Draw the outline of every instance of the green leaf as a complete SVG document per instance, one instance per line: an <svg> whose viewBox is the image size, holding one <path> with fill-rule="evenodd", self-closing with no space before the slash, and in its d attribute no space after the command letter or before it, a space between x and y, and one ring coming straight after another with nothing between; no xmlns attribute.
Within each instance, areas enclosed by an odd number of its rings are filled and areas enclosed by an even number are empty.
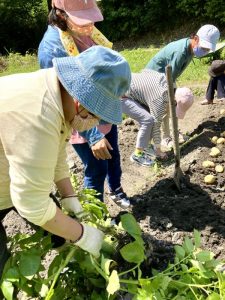
<svg viewBox="0 0 225 300"><path fill-rule="evenodd" d="M116 270L113 270L109 278L109 282L107 286L107 292L110 294L108 295L113 295L114 293L120 289L120 284L118 274Z"/></svg>
<svg viewBox="0 0 225 300"><path fill-rule="evenodd" d="M211 261L213 259L214 255L212 252L205 250L204 251L198 252L196 255L196 259L200 261L200 262L204 262Z"/></svg>
<svg viewBox="0 0 225 300"><path fill-rule="evenodd" d="M123 258L127 261L132 263L136 263L138 264L142 262L145 258L145 256L143 248L139 243L135 241L135 242L130 243L126 245L121 249L120 248L120 252Z"/></svg>
<svg viewBox="0 0 225 300"><path fill-rule="evenodd" d="M101 249L103 253L105 253L109 255L113 255L114 252L115 254L115 248L112 243L107 242L109 241L103 240L102 247Z"/></svg>
<svg viewBox="0 0 225 300"><path fill-rule="evenodd" d="M188 270L188 266L184 264L181 264L181 268L183 272L187 272Z"/></svg>
<svg viewBox="0 0 225 300"><path fill-rule="evenodd" d="M61 253L56 256L55 257L52 261L48 269L48 277L49 277L55 274L59 268L62 262L63 258L63 253Z"/></svg>
<svg viewBox="0 0 225 300"><path fill-rule="evenodd" d="M197 268L198 270L202 272L206 272L206 270L203 266L202 263L196 260L191 259L190 262L192 263L193 267Z"/></svg>
<svg viewBox="0 0 225 300"><path fill-rule="evenodd" d="M92 278L90 277L88 278L93 285L98 288L105 289L105 279L101 277L102 278Z"/></svg>
<svg viewBox="0 0 225 300"><path fill-rule="evenodd" d="M21 256L19 262L19 269L22 275L28 279L32 279L39 269L41 264L41 257L38 255L36 255L31 253L27 253L23 252Z"/></svg>
<svg viewBox="0 0 225 300"><path fill-rule="evenodd" d="M121 216L121 222L123 227L129 234L135 238L137 236L135 235L141 236L141 230L138 224L133 215L132 215L128 213Z"/></svg>
<svg viewBox="0 0 225 300"><path fill-rule="evenodd" d="M110 265L113 261L113 260L106 258L105 259L103 255L102 254L101 264L101 268L104 272L105 274L109 276L110 272L109 270L110 266Z"/></svg>
<svg viewBox="0 0 225 300"><path fill-rule="evenodd" d="M1 285L2 292L4 296L6 299L7 300L13 300L13 294L14 288L11 282L10 282L6 280L4 280Z"/></svg>
<svg viewBox="0 0 225 300"><path fill-rule="evenodd" d="M195 229L194 230L194 237L195 247L198 248L200 247L201 243L201 236L200 232Z"/></svg>
<svg viewBox="0 0 225 300"><path fill-rule="evenodd" d="M220 295L214 292L205 299L207 300L221 300L221 299Z"/></svg>
<svg viewBox="0 0 225 300"><path fill-rule="evenodd" d="M185 237L185 240L183 246L185 250L186 254L189 254L193 252L194 248L194 246L191 240L192 239L190 239L187 237Z"/></svg>
<svg viewBox="0 0 225 300"><path fill-rule="evenodd" d="M180 259L178 260L182 260L185 256L185 252L184 248L178 245L175 245L174 247L176 254L176 256Z"/></svg>
<svg viewBox="0 0 225 300"><path fill-rule="evenodd" d="M3 274L4 278L5 279L8 281L13 282L19 281L20 276L19 273L18 268L16 265L15 267L8 269L4 275Z"/></svg>
<svg viewBox="0 0 225 300"><path fill-rule="evenodd" d="M161 281L161 288L165 291L168 287L168 286L172 279L168 276L163 276L162 280Z"/></svg>

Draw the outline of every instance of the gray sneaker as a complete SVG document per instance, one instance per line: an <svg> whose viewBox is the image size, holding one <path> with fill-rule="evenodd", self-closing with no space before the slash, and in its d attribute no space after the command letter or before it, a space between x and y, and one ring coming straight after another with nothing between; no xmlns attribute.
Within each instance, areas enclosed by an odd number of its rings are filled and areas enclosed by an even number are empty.
<svg viewBox="0 0 225 300"><path fill-rule="evenodd" d="M135 153L134 153L130 156L130 160L133 162L135 162L142 166L146 166L147 167L151 166L154 162L150 157L143 152L141 155L135 155Z"/></svg>
<svg viewBox="0 0 225 300"><path fill-rule="evenodd" d="M149 144L147 148L144 149L144 153L148 156L149 156L153 159L157 158L156 157L155 150L154 151L154 146L151 144Z"/></svg>

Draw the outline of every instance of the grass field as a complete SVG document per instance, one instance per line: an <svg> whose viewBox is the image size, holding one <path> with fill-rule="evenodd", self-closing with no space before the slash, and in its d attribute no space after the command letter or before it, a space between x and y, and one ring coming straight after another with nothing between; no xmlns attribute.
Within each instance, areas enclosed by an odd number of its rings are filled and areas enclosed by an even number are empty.
<svg viewBox="0 0 225 300"><path fill-rule="evenodd" d="M23 56L17 53L11 53L5 57L0 57L0 76L23 72L29 72L37 70L39 67L37 60L37 56L34 54L27 54ZM178 83L179 86L183 85L187 85L194 84L194 86L200 85L207 83L209 78L207 71L211 61L211 59L209 58L198 59L194 58L187 68L179 78ZM124 50L120 52L128 61L130 65L132 72L138 72L145 67L148 62L160 49L158 48L140 48L129 50ZM221 56L221 57L225 56L225 50L223 50Z"/></svg>

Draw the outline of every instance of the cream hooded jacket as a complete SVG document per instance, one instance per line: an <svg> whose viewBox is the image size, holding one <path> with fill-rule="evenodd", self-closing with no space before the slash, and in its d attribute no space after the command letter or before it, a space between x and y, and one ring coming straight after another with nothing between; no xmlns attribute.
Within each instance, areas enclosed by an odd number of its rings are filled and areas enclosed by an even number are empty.
<svg viewBox="0 0 225 300"><path fill-rule="evenodd" d="M69 126L65 123L58 80L54 69L52 68L31 73L10 75L0 78L0 210L14 206L22 217L37 225L41 226L54 217L56 213L56 205L49 196L51 189L52 183L60 180L69 177L69 171L66 161L66 143L71 133Z"/></svg>

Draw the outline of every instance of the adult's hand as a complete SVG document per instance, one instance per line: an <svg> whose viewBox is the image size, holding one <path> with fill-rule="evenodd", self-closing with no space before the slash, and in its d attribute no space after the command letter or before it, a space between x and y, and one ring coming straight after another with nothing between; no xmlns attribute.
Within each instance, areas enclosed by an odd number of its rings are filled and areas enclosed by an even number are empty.
<svg viewBox="0 0 225 300"><path fill-rule="evenodd" d="M76 196L64 197L61 201L63 208L69 212L70 212L74 213L76 217L81 217L82 215L83 209L81 205L79 200L78 200Z"/></svg>
<svg viewBox="0 0 225 300"><path fill-rule="evenodd" d="M110 144L106 138L103 138L91 147L92 152L95 158L99 160L99 159L103 159L103 160L107 159L111 159L112 157L109 151L109 150L113 150L113 149Z"/></svg>
<svg viewBox="0 0 225 300"><path fill-rule="evenodd" d="M82 223L83 228L83 232L81 236L77 242L75 242L75 245L79 246L79 247L95 256L95 257L99 257L100 253L100 248L101 250L104 235L103 232L94 227L90 226L86 224Z"/></svg>

